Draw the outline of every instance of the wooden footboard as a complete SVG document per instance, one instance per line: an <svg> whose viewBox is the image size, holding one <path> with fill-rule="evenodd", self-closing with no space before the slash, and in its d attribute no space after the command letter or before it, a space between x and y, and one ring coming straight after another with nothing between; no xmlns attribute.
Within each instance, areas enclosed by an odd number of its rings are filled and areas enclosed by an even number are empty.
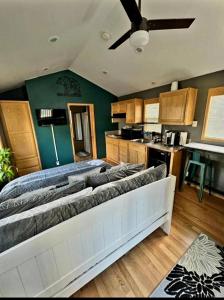
<svg viewBox="0 0 224 300"><path fill-rule="evenodd" d="M69 296L97 275L127 252L156 229L161 226L166 233L169 233L171 223L175 184L175 177L171 176L127 193L89 210L42 233L0 254L0 296L5 297L14 296L18 297L35 296Z"/></svg>

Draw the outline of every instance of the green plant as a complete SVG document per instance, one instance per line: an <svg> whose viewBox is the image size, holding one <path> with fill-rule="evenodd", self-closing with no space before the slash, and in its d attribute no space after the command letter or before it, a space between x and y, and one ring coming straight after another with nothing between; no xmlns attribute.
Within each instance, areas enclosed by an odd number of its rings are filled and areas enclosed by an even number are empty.
<svg viewBox="0 0 224 300"><path fill-rule="evenodd" d="M0 184L6 183L10 181L15 178L15 174L16 175L13 167L11 157L12 159L12 153L10 149L6 148L2 148L1 150L0 148Z"/></svg>

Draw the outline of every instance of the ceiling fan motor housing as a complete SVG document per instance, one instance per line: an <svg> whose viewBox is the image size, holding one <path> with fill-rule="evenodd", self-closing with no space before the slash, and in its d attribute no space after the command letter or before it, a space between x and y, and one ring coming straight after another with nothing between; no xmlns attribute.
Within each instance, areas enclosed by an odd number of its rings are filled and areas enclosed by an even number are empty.
<svg viewBox="0 0 224 300"><path fill-rule="evenodd" d="M130 39L130 43L133 47L137 48L146 46L149 42L149 33L147 31L143 30L138 30L131 34Z"/></svg>

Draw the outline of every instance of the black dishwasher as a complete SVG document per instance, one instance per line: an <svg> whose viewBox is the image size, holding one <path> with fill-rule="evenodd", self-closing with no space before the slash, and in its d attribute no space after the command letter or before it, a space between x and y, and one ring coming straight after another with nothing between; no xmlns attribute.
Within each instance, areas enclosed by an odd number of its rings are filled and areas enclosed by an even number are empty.
<svg viewBox="0 0 224 300"><path fill-rule="evenodd" d="M170 166L170 161L171 153L166 151L162 151L157 149L153 149L151 147L149 151L148 166L150 167L154 166L155 167L165 163L167 166L167 175L168 177Z"/></svg>

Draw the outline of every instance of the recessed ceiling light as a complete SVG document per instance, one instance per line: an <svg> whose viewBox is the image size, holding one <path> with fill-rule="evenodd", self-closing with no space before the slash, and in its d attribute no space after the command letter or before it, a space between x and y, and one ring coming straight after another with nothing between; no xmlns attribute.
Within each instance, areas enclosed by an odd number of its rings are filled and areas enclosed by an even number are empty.
<svg viewBox="0 0 224 300"><path fill-rule="evenodd" d="M111 34L105 31L101 32L101 38L105 41L107 41L111 39Z"/></svg>
<svg viewBox="0 0 224 300"><path fill-rule="evenodd" d="M108 73L108 71L105 70L101 72L104 74L105 75L109 74Z"/></svg>
<svg viewBox="0 0 224 300"><path fill-rule="evenodd" d="M44 67L43 70L44 71L48 71L50 69L48 67Z"/></svg>
<svg viewBox="0 0 224 300"><path fill-rule="evenodd" d="M151 84L154 85L157 83L154 81L152 81Z"/></svg>
<svg viewBox="0 0 224 300"><path fill-rule="evenodd" d="M52 43L54 43L58 41L59 40L59 36L55 36L57 35L49 37L48 41Z"/></svg>

